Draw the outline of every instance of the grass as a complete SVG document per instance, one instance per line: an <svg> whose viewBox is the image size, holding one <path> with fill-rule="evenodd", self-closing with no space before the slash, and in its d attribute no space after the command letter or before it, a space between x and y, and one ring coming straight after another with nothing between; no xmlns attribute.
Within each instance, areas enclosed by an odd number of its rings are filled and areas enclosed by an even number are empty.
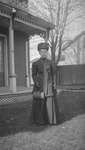
<svg viewBox="0 0 85 150"><path fill-rule="evenodd" d="M13 135L2 137L0 139L0 150L84 150L85 148L85 114L78 116L69 121L65 122L62 124L58 126L48 126L44 128L42 127L31 127L34 128L34 131L32 130L25 132L21 132Z"/></svg>
<svg viewBox="0 0 85 150"><path fill-rule="evenodd" d="M0 107L0 150L53 150L85 150L85 93L83 92L61 92L58 96L58 102L60 113L60 117L62 122L60 125L56 126L33 126L29 125L29 117L30 113L29 109L31 109L31 105L32 104L27 101L22 102L18 103L14 103L9 105L5 105L2 107Z"/></svg>

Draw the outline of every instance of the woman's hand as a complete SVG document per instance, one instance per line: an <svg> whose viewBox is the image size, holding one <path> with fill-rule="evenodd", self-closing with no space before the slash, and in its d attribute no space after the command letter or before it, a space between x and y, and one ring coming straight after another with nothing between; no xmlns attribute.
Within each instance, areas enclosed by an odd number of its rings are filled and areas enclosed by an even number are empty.
<svg viewBox="0 0 85 150"><path fill-rule="evenodd" d="M44 92L41 92L41 98L44 99L45 97L45 96Z"/></svg>

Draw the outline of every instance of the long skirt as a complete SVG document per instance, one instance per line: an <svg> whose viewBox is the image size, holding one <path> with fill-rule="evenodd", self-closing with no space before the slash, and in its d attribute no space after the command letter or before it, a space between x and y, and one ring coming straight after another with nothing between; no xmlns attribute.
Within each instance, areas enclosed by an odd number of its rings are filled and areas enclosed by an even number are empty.
<svg viewBox="0 0 85 150"><path fill-rule="evenodd" d="M49 122L49 124L52 124L50 125L55 124L53 125L57 124L57 119L56 110L54 109L56 109L53 98L52 97L48 97L50 98L47 98L47 110Z"/></svg>
<svg viewBox="0 0 85 150"><path fill-rule="evenodd" d="M46 105L46 100L38 99L33 99L32 110L32 122L36 124L48 124L48 117Z"/></svg>
<svg viewBox="0 0 85 150"><path fill-rule="evenodd" d="M58 118L57 115L58 117L57 111L57 107L55 103L54 102L53 96L51 95L53 95L52 90L52 85L50 82L48 85L48 91L47 104L46 102L47 106L47 110L49 122L49 124L57 124L58 122ZM56 100L56 102L57 102L57 101Z"/></svg>

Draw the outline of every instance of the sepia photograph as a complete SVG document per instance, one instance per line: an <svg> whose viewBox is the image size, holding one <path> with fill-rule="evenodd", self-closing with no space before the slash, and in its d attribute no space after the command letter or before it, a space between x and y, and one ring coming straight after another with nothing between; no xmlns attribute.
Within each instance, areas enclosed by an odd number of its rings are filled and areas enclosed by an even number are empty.
<svg viewBox="0 0 85 150"><path fill-rule="evenodd" d="M85 150L85 0L0 0L0 150Z"/></svg>

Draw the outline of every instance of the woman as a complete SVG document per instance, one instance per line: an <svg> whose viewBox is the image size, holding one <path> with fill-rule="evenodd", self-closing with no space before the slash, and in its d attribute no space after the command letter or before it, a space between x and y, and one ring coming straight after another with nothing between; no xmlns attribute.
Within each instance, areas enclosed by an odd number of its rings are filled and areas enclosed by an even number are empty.
<svg viewBox="0 0 85 150"><path fill-rule="evenodd" d="M52 124L56 123L56 119L55 108L54 103L52 97L52 81L51 74L52 72L51 61L47 59L47 55L49 47L49 44L47 43L40 43L38 46L38 50L41 57L40 58L40 59L32 64L32 77L34 82L33 93L33 105L32 109L33 115L33 123L38 124L45 124L49 123Z"/></svg>

